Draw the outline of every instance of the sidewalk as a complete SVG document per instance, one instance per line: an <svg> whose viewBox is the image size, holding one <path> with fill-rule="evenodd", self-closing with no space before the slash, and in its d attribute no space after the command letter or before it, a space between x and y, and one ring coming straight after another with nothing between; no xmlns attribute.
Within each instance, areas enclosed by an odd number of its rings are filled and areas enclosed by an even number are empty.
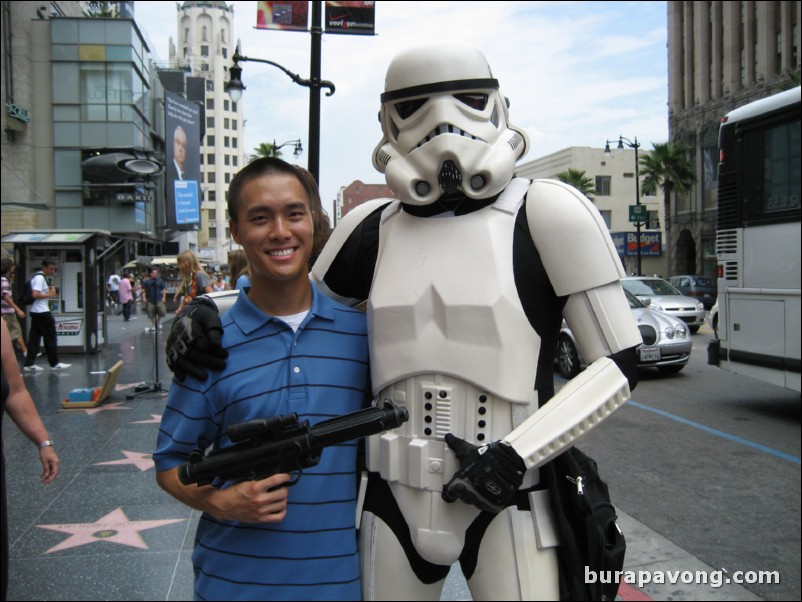
<svg viewBox="0 0 802 602"><path fill-rule="evenodd" d="M23 375L62 460L60 476L49 487L39 484L40 469L36 450L9 419L4 420L3 437L9 504L10 582L8 596L9 600L192 600L191 551L199 513L175 501L156 485L151 457L167 392L148 392L127 400L141 382L154 383L154 334L144 332L150 322L142 312L126 324L120 316L108 317L109 333L105 350L96 355L64 355L59 359L73 365L65 372L51 372L43 357L37 362L45 371ZM628 544L626 571L712 571L714 570L631 517L619 512ZM740 586L728 585L715 589L708 585L674 584L624 586L619 594L623 600L759 600ZM62 410L60 405L71 389L100 386L105 371L120 360L124 361L115 394L97 408ZM444 600L467 600L471 598L463 578L453 570L442 595ZM169 320L158 334L159 354L158 374L163 387L168 389L172 376L164 360L164 339L169 328Z"/></svg>

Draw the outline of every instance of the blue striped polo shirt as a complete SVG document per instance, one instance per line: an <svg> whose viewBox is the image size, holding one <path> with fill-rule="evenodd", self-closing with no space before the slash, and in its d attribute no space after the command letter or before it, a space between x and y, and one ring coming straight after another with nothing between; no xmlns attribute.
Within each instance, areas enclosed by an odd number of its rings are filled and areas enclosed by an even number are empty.
<svg viewBox="0 0 802 602"><path fill-rule="evenodd" d="M154 458L158 472L179 466L197 448L204 449L216 441L222 447L230 444L224 432L229 424L294 412L313 423L364 408L370 392L366 319L363 313L330 300L313 286L312 308L296 332L279 319L266 315L241 294L232 308L221 317L224 331L223 344L230 354L226 369L201 382L188 377L183 384L173 380L161 424ZM287 517L280 523L256 524L218 520L204 513L199 521L193 557L196 598L207 600L275 599L288 600L360 600L359 562L355 524L357 488L356 466L357 442L326 448L319 465L304 471L299 483L289 489Z"/></svg>

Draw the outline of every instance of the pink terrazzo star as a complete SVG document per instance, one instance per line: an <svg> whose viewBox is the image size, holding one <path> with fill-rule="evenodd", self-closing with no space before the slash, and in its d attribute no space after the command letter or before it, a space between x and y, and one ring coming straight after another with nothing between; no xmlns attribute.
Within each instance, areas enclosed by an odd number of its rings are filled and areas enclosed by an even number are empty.
<svg viewBox="0 0 802 602"><path fill-rule="evenodd" d="M105 541L142 549L149 549L138 532L148 529L159 527L186 520L182 519L153 520L149 521L130 521L121 508L118 508L93 523L71 524L37 525L40 528L71 534L69 538L44 552L47 554L88 544L98 541Z"/></svg>
<svg viewBox="0 0 802 602"><path fill-rule="evenodd" d="M92 415L103 411L120 410L132 410L128 407L123 407L124 402L115 402L102 405L95 408L91 408L85 410L87 414Z"/></svg>
<svg viewBox="0 0 802 602"><path fill-rule="evenodd" d="M94 465L121 465L130 464L135 466L142 472L154 467L154 463L151 457L152 453L142 453L123 450L121 452L125 455L126 459L96 463Z"/></svg>
<svg viewBox="0 0 802 602"><path fill-rule="evenodd" d="M133 421L130 423L137 424L160 424L162 415L158 414L151 414L151 420Z"/></svg>

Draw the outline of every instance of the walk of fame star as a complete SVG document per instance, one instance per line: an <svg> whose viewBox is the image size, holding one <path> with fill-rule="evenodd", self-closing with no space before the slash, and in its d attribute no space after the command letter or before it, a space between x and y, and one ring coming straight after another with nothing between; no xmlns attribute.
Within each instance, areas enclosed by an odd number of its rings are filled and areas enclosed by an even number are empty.
<svg viewBox="0 0 802 602"><path fill-rule="evenodd" d="M92 543L98 541L105 541L143 549L149 549L138 532L145 530L163 526L182 521L187 519L175 519L140 521L130 521L122 509L118 508L93 523L69 524L36 525L40 528L71 534L69 538L45 551L44 555Z"/></svg>

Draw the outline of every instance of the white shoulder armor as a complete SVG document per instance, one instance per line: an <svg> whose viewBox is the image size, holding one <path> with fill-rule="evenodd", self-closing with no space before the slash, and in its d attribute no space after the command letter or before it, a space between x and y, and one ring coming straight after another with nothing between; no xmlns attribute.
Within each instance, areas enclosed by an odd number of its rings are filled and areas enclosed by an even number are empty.
<svg viewBox="0 0 802 602"><path fill-rule="evenodd" d="M530 233L557 295L562 296L598 287L620 279L626 276L607 227L595 206L575 188L555 180L539 179L533 181L527 194L526 207Z"/></svg>
<svg viewBox="0 0 802 602"><path fill-rule="evenodd" d="M364 220L376 210L393 202L393 199L383 198L365 202L347 213L337 225L332 232L321 253L315 263L310 273L310 277L317 287L328 296L344 304L352 305L359 300L347 299L333 293L324 282L325 276L341 249L350 236Z"/></svg>

